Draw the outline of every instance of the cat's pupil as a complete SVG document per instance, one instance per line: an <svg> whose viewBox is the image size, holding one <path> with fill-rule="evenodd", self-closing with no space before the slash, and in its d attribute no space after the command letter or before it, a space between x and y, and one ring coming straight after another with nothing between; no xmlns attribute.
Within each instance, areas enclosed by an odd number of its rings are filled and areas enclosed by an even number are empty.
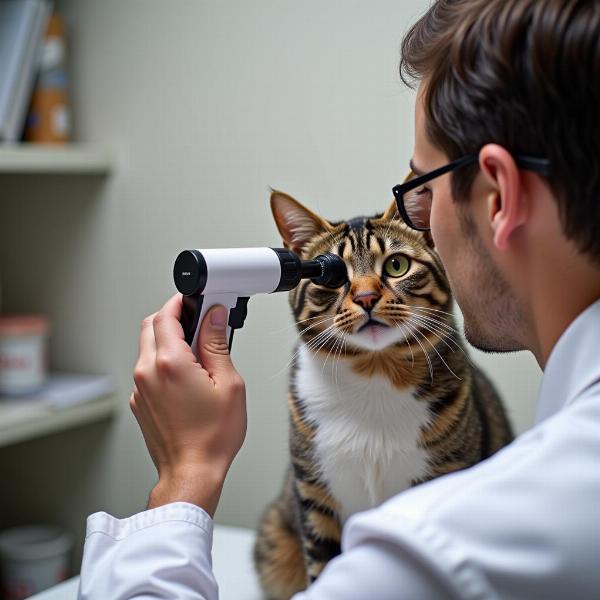
<svg viewBox="0 0 600 600"><path fill-rule="evenodd" d="M392 263L393 267L395 270L399 270L400 266L398 259L393 259Z"/></svg>

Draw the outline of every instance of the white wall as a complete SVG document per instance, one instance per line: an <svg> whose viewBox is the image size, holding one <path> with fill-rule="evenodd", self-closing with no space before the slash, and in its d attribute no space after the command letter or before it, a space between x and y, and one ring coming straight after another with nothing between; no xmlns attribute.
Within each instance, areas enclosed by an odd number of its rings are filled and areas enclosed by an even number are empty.
<svg viewBox="0 0 600 600"><path fill-rule="evenodd" d="M413 93L402 88L397 72L401 35L427 5L427 1L248 1L62 0L59 4L71 27L74 104L78 137L111 144L120 158L116 173L110 182L63 186L51 181L28 192L32 195L49 194L60 210L80 212L89 234L52 252L53 261L67 260L79 243L98 269L97 282L89 272L80 276L85 312L75 289L54 312L76 313L77 327L68 325L54 337L55 361L95 364L118 375L124 410L111 426L96 426L56 439L21 445L10 457L33 468L51 447L62 460L73 460L74 448L86 448L70 469L72 478L45 479L51 505L63 511L61 519L80 532L85 513L101 508L123 516L142 508L155 477L136 424L126 408L141 318L157 309L174 290L171 275L172 261L180 249L191 247L280 245L268 205L268 186L284 189L331 220L384 210L391 198L390 188L404 177L411 154ZM249 423L247 440L231 470L216 517L223 522L253 527L265 503L277 493L287 458L286 367L293 342L291 323L285 294L252 298L245 328L235 336L233 357L247 384ZM519 431L530 425L538 376L536 363L523 355L484 358L477 354L505 395ZM48 299L60 290L50 277L46 282ZM96 325L90 331L86 316ZM53 210L40 208L42 217Z"/></svg>

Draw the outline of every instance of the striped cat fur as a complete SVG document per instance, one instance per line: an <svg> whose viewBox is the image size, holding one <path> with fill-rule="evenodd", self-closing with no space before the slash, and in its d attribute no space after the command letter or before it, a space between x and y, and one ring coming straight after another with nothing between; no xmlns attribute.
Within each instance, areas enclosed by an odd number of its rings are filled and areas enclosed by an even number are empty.
<svg viewBox="0 0 600 600"><path fill-rule="evenodd" d="M370 508L414 485L472 465L484 459L512 440L512 430L498 395L487 378L470 361L452 315L453 302L447 278L429 235L412 230L397 218L395 202L382 214L339 222L326 221L283 192L272 191L271 208L285 246L307 259L329 251L343 257L348 269L348 283L334 290L304 281L288 296L299 335L291 370L288 402L290 421L289 444L291 460L280 495L267 507L260 521L254 552L256 569L266 597L272 600L287 599L315 580L329 561L340 553L340 530L350 514Z"/></svg>

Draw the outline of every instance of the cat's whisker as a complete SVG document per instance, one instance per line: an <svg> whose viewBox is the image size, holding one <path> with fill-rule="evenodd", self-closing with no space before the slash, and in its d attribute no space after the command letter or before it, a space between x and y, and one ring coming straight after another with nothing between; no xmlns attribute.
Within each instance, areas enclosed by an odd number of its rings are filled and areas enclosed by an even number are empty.
<svg viewBox="0 0 600 600"><path fill-rule="evenodd" d="M304 343L305 342L300 342L297 350L293 354L290 360L280 369L273 375L272 375L271 379L273 379L280 375L284 371L289 369L300 354L302 344L308 348L308 344ZM311 340L311 342L313 341L315 340Z"/></svg>
<svg viewBox="0 0 600 600"><path fill-rule="evenodd" d="M459 332L443 321L429 316L428 314L419 313L415 313L407 306L401 311L405 314L400 315L406 320L415 319L420 319L424 322L426 322L432 326L441 334L446 338L450 339L462 352L462 349L459 344L454 340L454 335L460 335ZM399 315L391 315L395 317Z"/></svg>
<svg viewBox="0 0 600 600"><path fill-rule="evenodd" d="M415 332L422 336L422 337L431 347L446 367L458 380L462 380L450 367L446 362L435 346L431 342L426 335L421 332L418 328L415 328ZM428 327L422 326L426 329Z"/></svg>
<svg viewBox="0 0 600 600"><path fill-rule="evenodd" d="M335 334L331 331L329 336L325 336L325 340L321 346L315 350L315 347L319 345L321 342L320 336L328 330L324 330L307 343L303 344L306 349L312 351L314 350L317 351L326 344L328 339ZM273 378L279 376L281 372L286 370L290 368L302 350L302 346L300 345L287 364L273 375ZM330 329L334 325L330 325L332 326L327 329Z"/></svg>
<svg viewBox="0 0 600 600"><path fill-rule="evenodd" d="M315 337L305 343L307 347L311 347L312 344L318 343L323 335L324 335L329 331L335 327L335 324L331 324L322 331L316 334Z"/></svg>
<svg viewBox="0 0 600 600"><path fill-rule="evenodd" d="M345 356L346 341L347 333L343 333L341 338L341 342L339 348L339 354L337 358L335 370L335 385L336 391L338 394L338 396L341 400L341 396L339 396L338 372L339 363L341 358L342 350L344 350L344 354Z"/></svg>
<svg viewBox="0 0 600 600"><path fill-rule="evenodd" d="M313 323L304 329L299 332L298 335L302 335L305 332L312 328L317 326L322 323L326 322L336 317L334 316L323 317L321 314L316 317L311 317L313 318L297 321L289 325L282 329L270 332L271 334L278 333L282 332L291 328L296 327L300 323L302 323L312 319L321 319L315 323Z"/></svg>
<svg viewBox="0 0 600 600"><path fill-rule="evenodd" d="M392 307L392 309L387 311L390 317L407 319L413 317L417 317L433 321L438 325L447 329L449 333L454 333L459 335L459 333L443 321L434 317L431 317L429 313L423 313L413 312L407 305L402 307Z"/></svg>
<svg viewBox="0 0 600 600"><path fill-rule="evenodd" d="M459 336L460 334L454 329L454 333L450 333L444 330L437 329L438 326L426 321L425 322L421 321L421 325L426 328L425 325L436 328L437 333L438 333L444 338L450 341L464 356L469 363L474 367L475 366L467 352L463 348L454 338L455 335ZM410 318L417 319L423 319L426 317L421 317L413 314ZM447 344L443 339L442 341L447 345ZM440 323L434 319L432 320ZM430 318L429 321L432 321Z"/></svg>
<svg viewBox="0 0 600 600"><path fill-rule="evenodd" d="M335 332L331 332L329 336L325 338L325 340L320 344L318 348L312 348L311 351L313 351L315 355L316 354L334 337L335 337ZM323 373L327 360L332 351L332 349L330 349L325 359L324 364L323 362L322 373Z"/></svg>
<svg viewBox="0 0 600 600"><path fill-rule="evenodd" d="M456 316L452 313L447 312L439 309L435 309L430 307L426 307L414 305L411 305L410 308L412 309L416 309L441 313L453 317Z"/></svg>
<svg viewBox="0 0 600 600"><path fill-rule="evenodd" d="M331 336L335 335L335 332L331 331L335 326L335 324L332 324L324 330L318 334L313 339L306 343L306 347L312 351L316 346L320 346L317 350L321 348L328 340ZM324 340L323 344L320 343Z"/></svg>
<svg viewBox="0 0 600 600"><path fill-rule="evenodd" d="M436 324L441 328L460 336L460 332L446 322L442 317L438 317L438 315L430 313L415 312L414 309L419 307L416 307L407 305L397 306L397 305L392 308L401 312L406 313L410 316L417 316L421 318L432 322Z"/></svg>
<svg viewBox="0 0 600 600"><path fill-rule="evenodd" d="M295 327L300 324L309 321L322 318L322 315L319 315L309 318L296 321L288 325L281 329L271 331L269 334L273 334L280 333L289 329Z"/></svg>
<svg viewBox="0 0 600 600"><path fill-rule="evenodd" d="M451 338L448 338L448 334L443 332L438 329L434 329L434 326L418 319L418 317L413 316L412 318L414 323L423 328L431 333L437 338L452 352L454 352L458 346ZM446 340L446 338L453 342L456 348L450 345Z"/></svg>
<svg viewBox="0 0 600 600"><path fill-rule="evenodd" d="M448 337L448 335L434 328L429 324L421 321L415 320L414 323L419 327L421 327L435 336L451 352L455 352L456 350L460 350L466 356L465 352L455 341ZM448 344L449 341L453 345Z"/></svg>
<svg viewBox="0 0 600 600"><path fill-rule="evenodd" d="M297 350L292 357L292 359L288 362L280 369L272 375L270 379L274 379L279 376L282 372L288 370L291 366L296 358L299 354L300 350Z"/></svg>
<svg viewBox="0 0 600 600"><path fill-rule="evenodd" d="M339 337L336 337L336 338L326 357L322 367L322 374L324 371L324 369L328 360L329 357L335 348L336 344L339 340Z"/></svg>
<svg viewBox="0 0 600 600"><path fill-rule="evenodd" d="M338 335L332 347L333 352L333 356L331 366L331 372L332 378L334 375L334 370L338 349L339 346L340 348L343 337L343 335L338 334Z"/></svg>
<svg viewBox="0 0 600 600"><path fill-rule="evenodd" d="M318 319L322 317L323 316L319 314L319 315L296 321L294 322L298 324L301 323L306 322L311 320Z"/></svg>
<svg viewBox="0 0 600 600"><path fill-rule="evenodd" d="M414 361L415 363L414 355L413 351L405 332L403 328L402 332L406 340L408 346L411 353L411 368L414 368Z"/></svg>
<svg viewBox="0 0 600 600"><path fill-rule="evenodd" d="M322 331L317 334L313 339L309 340L306 344L306 346L310 348L312 346L318 343L322 337L331 332L332 329L336 327L336 325L335 324L331 324Z"/></svg>
<svg viewBox="0 0 600 600"><path fill-rule="evenodd" d="M437 316L431 316L431 313L414 312L408 307L408 313L414 316L418 316L421 318L435 323L442 328L447 330L453 333L453 334L460 335L456 329L440 318L437 318Z"/></svg>
<svg viewBox="0 0 600 600"><path fill-rule="evenodd" d="M321 336L325 335L330 330L336 326L333 324L318 334L312 339L308 342L303 344L307 349L312 350L314 346L318 345L321 340ZM298 348L288 363L281 369L278 371L271 377L272 379L280 375L281 372L289 368L297 357L301 351L301 344ZM327 336L325 341L327 341Z"/></svg>
<svg viewBox="0 0 600 600"><path fill-rule="evenodd" d="M332 374L334 378L335 388L336 392L339 397L339 390L338 381L337 374L338 376L339 359L341 355L341 351L343 346L343 341L345 336L342 333L338 347L339 349L339 356L337 350L332 364Z"/></svg>
<svg viewBox="0 0 600 600"><path fill-rule="evenodd" d="M430 320L426 320L421 317L417 315L411 315L409 318L417 321L422 324L426 325L441 335L444 340L448 340L454 347L454 349L458 349L466 356L465 352L462 346L458 343L457 338L458 334L444 329L438 324L434 321Z"/></svg>
<svg viewBox="0 0 600 600"><path fill-rule="evenodd" d="M321 374L325 370L325 366L329 357L335 348L337 343L341 336L340 337L339 331L337 337L335 332L333 332L333 334L326 339L324 343L319 346L316 351L317 353L332 337L336 336L337 339L336 339L328 353L323 364L323 368L321 370ZM332 375L333 373L333 364L332 366Z"/></svg>
<svg viewBox="0 0 600 600"><path fill-rule="evenodd" d="M391 226L393 222L397 215L399 218L399 212L397 208L394 214L391 219L390 219L384 235L384 239L387 239L389 232Z"/></svg>
<svg viewBox="0 0 600 600"><path fill-rule="evenodd" d="M462 350L459 344L455 341L453 333L441 327L437 321L433 319L428 319L419 315L410 314L409 318L419 322L421 324L427 325L441 335L444 339L448 339L457 348ZM451 348L453 352L455 348Z"/></svg>
<svg viewBox="0 0 600 600"><path fill-rule="evenodd" d="M416 321L415 324L429 332L448 348L450 352L455 352L456 349L460 350L465 356L468 360L468 357L460 347L456 343L451 340L450 341L454 343L456 347L451 346L444 338L446 337L443 333L441 334L426 323Z"/></svg>
<svg viewBox="0 0 600 600"><path fill-rule="evenodd" d="M322 320L312 324L308 326L299 332L298 331L298 336L301 336L306 332L322 324L335 319L335 316L332 316L325 318Z"/></svg>
<svg viewBox="0 0 600 600"><path fill-rule="evenodd" d="M333 368L335 364L338 357L338 352L340 348L341 350L343 340L345 335L342 331L338 336L338 340L337 338L336 343L334 346L334 355L332 361L332 375L333 373Z"/></svg>
<svg viewBox="0 0 600 600"><path fill-rule="evenodd" d="M414 368L414 361L415 363L414 354L412 348L405 331L403 327L403 324L395 323L394 325L400 330L403 335L407 345L411 353L411 368Z"/></svg>
<svg viewBox="0 0 600 600"><path fill-rule="evenodd" d="M428 353L426 352L424 347L416 336L412 329L407 323L402 324L407 328L409 332L421 348L424 355L427 361L430 373L431 383L433 383L433 369L432 365L431 360Z"/></svg>

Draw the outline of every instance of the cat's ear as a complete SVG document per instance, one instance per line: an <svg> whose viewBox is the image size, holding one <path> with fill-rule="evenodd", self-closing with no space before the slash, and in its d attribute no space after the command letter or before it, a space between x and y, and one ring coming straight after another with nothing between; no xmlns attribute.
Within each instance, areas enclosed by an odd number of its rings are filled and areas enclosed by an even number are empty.
<svg viewBox="0 0 600 600"><path fill-rule="evenodd" d="M381 218L383 220L401 219L397 206L396 202L397 201L393 200L388 207ZM424 231L420 232L425 242L429 247L434 248L434 242L430 231Z"/></svg>
<svg viewBox="0 0 600 600"><path fill-rule="evenodd" d="M282 237L284 246L299 254L310 239L320 233L333 230L333 226L328 222L311 211L286 193L271 189L270 203L276 225Z"/></svg>

